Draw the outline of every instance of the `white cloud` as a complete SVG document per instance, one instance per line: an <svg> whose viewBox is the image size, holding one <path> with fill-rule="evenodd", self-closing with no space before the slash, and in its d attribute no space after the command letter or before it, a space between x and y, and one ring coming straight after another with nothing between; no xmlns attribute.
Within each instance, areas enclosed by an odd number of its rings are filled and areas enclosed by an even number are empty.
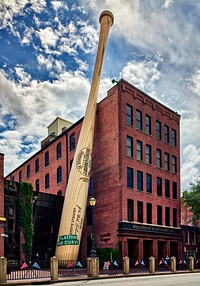
<svg viewBox="0 0 200 286"><path fill-rule="evenodd" d="M93 13L97 22L100 14L103 10L107 9L113 12L115 18L112 33L116 39L122 38L132 45L150 52L159 52L162 57L167 57L168 63L179 65L186 64L190 66L196 62L196 47L200 45L200 38L196 36L199 32L198 27L195 22L190 20L193 15L189 13L183 15L183 11L184 5L179 5L179 1L157 1L153 0L143 1L138 0L132 1L127 0L123 1L107 0L101 1L87 0L85 5L85 0L81 0L80 3L89 11ZM191 6L198 5L198 2L192 2ZM165 9L162 8L164 4ZM188 63L188 57L190 60ZM185 1L184 3L189 3Z"/></svg>
<svg viewBox="0 0 200 286"><path fill-rule="evenodd" d="M182 166L181 172L182 184L185 188L189 188L190 184L190 183L194 183L197 179L200 179L200 148L197 148L196 146L189 144L191 145L186 146L183 151L183 156L184 162Z"/></svg>
<svg viewBox="0 0 200 286"><path fill-rule="evenodd" d="M0 84L1 88L0 92L1 98L1 116L4 115L9 114L13 114L13 116L17 118L20 123L24 122L25 124L29 121L29 117L26 111L26 108L24 108L24 104L21 97L14 91L13 83L9 81L6 77L5 73L1 70L0 71Z"/></svg>
<svg viewBox="0 0 200 286"><path fill-rule="evenodd" d="M39 31L37 33L38 37L39 36L41 43L43 47L46 51L47 54L49 50L49 48L55 48L58 38L58 36L51 27L47 27L44 29L39 29Z"/></svg>
<svg viewBox="0 0 200 286"><path fill-rule="evenodd" d="M31 79L31 75L26 72L25 72L23 67L18 66L15 68L16 74L17 75L19 79L21 84L24 85L28 84L29 83Z"/></svg>
<svg viewBox="0 0 200 286"><path fill-rule="evenodd" d="M58 10L62 8L63 8L67 10L69 10L68 6L61 1L51 1L51 4L56 12Z"/></svg>
<svg viewBox="0 0 200 286"><path fill-rule="evenodd" d="M33 9L35 13L40 13L46 8L47 4L46 0L29 0L31 1L26 1L26 2L31 4L31 8Z"/></svg>
<svg viewBox="0 0 200 286"><path fill-rule="evenodd" d="M31 4L30 8L28 9L32 9L37 13L39 13L43 11L46 6L46 1L44 0L19 0L21 1L15 0L11 0L13 1L7 0L1 0L0 3L0 20L1 18L0 25L1 23L0 28L4 28L8 26L10 26L11 29L13 29L13 25L12 24L14 16L19 15L24 15L24 8L25 8L27 4Z"/></svg>
<svg viewBox="0 0 200 286"><path fill-rule="evenodd" d="M194 72L191 76L191 77L188 81L188 89L190 90L197 95L198 95L199 98L200 96L200 68L196 68ZM199 108L200 110L200 107Z"/></svg>
<svg viewBox="0 0 200 286"><path fill-rule="evenodd" d="M28 45L30 44L32 40L32 36L35 32L33 28L32 27L30 28L26 27L24 31L22 40L21 41L21 45Z"/></svg>
<svg viewBox="0 0 200 286"><path fill-rule="evenodd" d="M11 23L14 16L22 14L23 9L28 2L27 0L18 1L16 0L8 1L10 0L1 0L0 3L0 20L1 18L0 24L1 22L0 28L4 28Z"/></svg>
<svg viewBox="0 0 200 286"><path fill-rule="evenodd" d="M174 0L165 0L164 5L163 4L162 9L167 9L172 5L173 1Z"/></svg>
<svg viewBox="0 0 200 286"><path fill-rule="evenodd" d="M59 75L58 79L50 83L49 81L39 82L32 80L29 81L29 85L23 86L21 82L15 83L5 78L7 76L1 72L0 75L1 95L4 114L9 113L13 113L17 122L17 129L8 131L1 132L0 148L1 152L6 153L5 173L8 173L29 157L40 148L40 141L47 136L47 126L58 116L59 116L74 122L81 118L84 114L89 93L90 85L89 81L84 76L82 73L78 72L73 73L65 72ZM18 73L22 72L22 79L23 77L23 70L18 70ZM30 140L32 143L27 145Z"/></svg>
<svg viewBox="0 0 200 286"><path fill-rule="evenodd" d="M123 69L121 75L121 77L125 79L131 83L135 86L144 91L152 91L155 86L155 83L160 79L161 75L160 71L158 69L158 63L151 60L150 61L140 62L132 61L127 63L127 64Z"/></svg>

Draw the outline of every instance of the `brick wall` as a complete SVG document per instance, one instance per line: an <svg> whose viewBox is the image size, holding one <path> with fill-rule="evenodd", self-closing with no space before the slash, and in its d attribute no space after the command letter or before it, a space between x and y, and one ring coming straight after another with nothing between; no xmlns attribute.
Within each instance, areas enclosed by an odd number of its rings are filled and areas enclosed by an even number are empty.
<svg viewBox="0 0 200 286"><path fill-rule="evenodd" d="M165 207L170 207L170 225L173 226L172 218L173 208L177 208L177 226L180 227L180 180L180 161L179 163L180 151L179 124L180 116L163 105L155 101L135 88L131 88L130 85L123 82L121 96L121 101L122 115L120 128L122 141L122 147L119 153L122 155L122 187L124 195L123 200L122 219L127 221L127 199L133 199L135 208L134 217L134 221L137 221L137 201L143 201L144 215L144 223L146 223L146 203L152 203L152 208L153 212L152 223L157 225L157 205L161 205L163 208L163 225L165 225ZM134 168L134 188L129 190L126 186L126 166ZM133 137L133 158L128 158L126 155L126 135ZM126 104L133 106L133 126L126 125ZM137 140L141 141L143 144L143 160L141 161L137 160L136 144ZM136 110L142 111L142 122L143 130L141 131L136 129ZM143 192L137 190L137 170L142 171L143 173ZM145 156L146 152L146 144L151 145L152 147L152 164L146 164L146 160ZM152 194L146 193L146 173L151 174L152 176ZM145 116L147 115L151 116L151 135L147 135L145 132ZM156 150L158 147L162 152L162 168L157 168L156 163ZM164 152L170 153L170 170L165 172L164 168ZM162 140L156 139L156 120L161 121ZM162 195L161 197L157 196L157 177L161 177L163 182ZM171 161L172 155L177 156L177 174L171 172ZM170 140L169 144L164 143L164 125L169 126L170 136ZM171 136L171 130L173 129L177 130L177 147L172 147ZM165 179L170 180L170 198L165 198L165 187L164 185ZM177 200L172 199L172 182L177 182Z"/></svg>
<svg viewBox="0 0 200 286"><path fill-rule="evenodd" d="M146 203L152 203L152 224L157 224L157 205L163 206L163 226L165 226L165 207L170 207L170 226L173 226L172 217L173 208L177 209L177 226L180 228L180 154L179 115L129 84L123 80L108 92L108 96L98 104L97 109L95 128L92 167L93 195L97 201L95 208L95 240L98 247L110 247L114 248L121 238L119 238L118 223L121 221L127 221L127 199L134 199L134 222L137 222L137 201L143 201L143 222L147 223ZM23 170L23 180L31 182L34 188L36 179L40 178L40 191L55 194L60 190L65 194L66 184L70 170L70 163L74 155L74 151L69 152L69 139L71 134L75 133L77 143L81 128L82 120L80 120L50 144L13 172L16 182L18 179L20 170ZM156 119L162 123L162 134L165 123L170 128L170 135L172 129L177 130L177 147L172 147L171 140L171 135L169 144L164 143L164 139L160 140L156 139L155 129ZM164 152L170 153L170 166L172 155L177 156L177 173L175 174L170 171L165 171L164 168L159 169L156 165L156 149L162 149L162 160L164 164ZM164 184L162 197L157 196L157 175L164 180L169 179L171 186L170 192L172 192L172 182L177 182L177 199L173 199L170 193L170 198L166 198L164 194ZM82 259L86 258L87 254L87 239L91 233L91 227L85 226L82 238ZM126 139L127 135L133 137L133 159L126 156ZM133 106L133 126L126 125L126 104ZM134 188L127 188L127 167L134 168ZM136 155L136 144L137 140L143 141L143 161L138 161ZM143 125L144 130L140 131L136 129L136 110L142 111ZM145 152L146 144L152 145L152 164L146 164L145 157ZM143 181L143 192L137 190L137 170L142 171L144 176ZM152 134L146 136L145 129L145 115L151 116ZM145 177L146 173L152 174L152 194L146 193L146 181ZM57 184L56 179L56 170L61 165L63 169L63 180L61 184ZM62 158L56 161L56 144L62 142ZM50 188L45 191L44 184L44 180L46 172L50 174ZM50 158L50 165L44 169L44 153L49 150ZM41 169L39 173L35 174L35 160L39 157ZM29 163L31 167L31 176L28 180L26 177L26 168ZM128 235L122 237L123 243L127 243ZM129 236L138 238L137 234L132 231ZM163 237L166 241L170 241L170 235ZM139 233L143 238L147 237L146 233ZM159 234L154 233L155 236L159 239ZM123 246L127 249L127 245Z"/></svg>
<svg viewBox="0 0 200 286"><path fill-rule="evenodd" d="M0 217L4 217L4 154L1 154L0 152ZM1 237L0 235L0 257L3 256L4 256L4 237ZM4 230L3 221L0 220L0 234L4 233Z"/></svg>

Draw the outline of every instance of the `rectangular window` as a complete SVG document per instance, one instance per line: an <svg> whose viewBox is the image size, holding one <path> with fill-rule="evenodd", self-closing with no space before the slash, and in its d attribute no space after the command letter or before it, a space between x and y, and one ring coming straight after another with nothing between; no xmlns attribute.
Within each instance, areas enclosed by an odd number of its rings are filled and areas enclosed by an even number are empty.
<svg viewBox="0 0 200 286"><path fill-rule="evenodd" d="M139 201L137 203L137 208L138 222L143 223L143 202Z"/></svg>
<svg viewBox="0 0 200 286"><path fill-rule="evenodd" d="M27 178L30 178L30 165L28 165L27 168Z"/></svg>
<svg viewBox="0 0 200 286"><path fill-rule="evenodd" d="M146 122L145 120L146 124L146 134L151 135L151 117L147 115L146 116Z"/></svg>
<svg viewBox="0 0 200 286"><path fill-rule="evenodd" d="M158 196L162 196L162 178L158 177L157 178L157 194Z"/></svg>
<svg viewBox="0 0 200 286"><path fill-rule="evenodd" d="M48 150L45 154L45 166L46 168L49 164L49 154Z"/></svg>
<svg viewBox="0 0 200 286"><path fill-rule="evenodd" d="M92 196L93 192L93 183L91 175L90 178L88 189L88 195L91 196Z"/></svg>
<svg viewBox="0 0 200 286"><path fill-rule="evenodd" d="M176 156L172 156L172 173L177 173L177 160Z"/></svg>
<svg viewBox="0 0 200 286"><path fill-rule="evenodd" d="M20 171L19 174L19 182L22 182L22 171Z"/></svg>
<svg viewBox="0 0 200 286"><path fill-rule="evenodd" d="M165 224L166 226L170 226L170 209L171 208L167 207L165 209Z"/></svg>
<svg viewBox="0 0 200 286"><path fill-rule="evenodd" d="M189 231L185 231L185 243L188 244L190 243L190 238Z"/></svg>
<svg viewBox="0 0 200 286"><path fill-rule="evenodd" d="M134 221L134 201L132 199L128 199L127 202L128 207L127 205L128 215L127 213L128 216L128 221Z"/></svg>
<svg viewBox="0 0 200 286"><path fill-rule="evenodd" d="M196 245L196 234L193 230L192 235L192 244L195 245Z"/></svg>
<svg viewBox="0 0 200 286"><path fill-rule="evenodd" d="M60 141L57 145L56 150L57 156L57 160L61 158L62 156L62 146Z"/></svg>
<svg viewBox="0 0 200 286"><path fill-rule="evenodd" d="M74 133L70 135L70 152L74 150L75 150L75 133Z"/></svg>
<svg viewBox="0 0 200 286"><path fill-rule="evenodd" d="M172 183L172 187L173 199L177 199L177 184L178 183L174 182Z"/></svg>
<svg viewBox="0 0 200 286"><path fill-rule="evenodd" d="M142 153L143 149L142 151L143 146L142 142L138 140L137 141L137 160L142 161L143 159L143 151Z"/></svg>
<svg viewBox="0 0 200 286"><path fill-rule="evenodd" d="M15 207L11 206L9 208L9 216L14 216L14 208Z"/></svg>
<svg viewBox="0 0 200 286"><path fill-rule="evenodd" d="M136 112L136 127L137 129L142 131L142 112L138 110Z"/></svg>
<svg viewBox="0 0 200 286"><path fill-rule="evenodd" d="M127 124L132 126L133 124L133 110L132 106L127 104L126 107L126 122Z"/></svg>
<svg viewBox="0 0 200 286"><path fill-rule="evenodd" d="M129 167L127 167L127 187L129 188L133 188L133 169Z"/></svg>
<svg viewBox="0 0 200 286"><path fill-rule="evenodd" d="M151 193L152 193L152 175L147 173L146 176L146 192Z"/></svg>
<svg viewBox="0 0 200 286"><path fill-rule="evenodd" d="M162 122L156 121L156 138L160 140L162 139L161 132L161 123Z"/></svg>
<svg viewBox="0 0 200 286"><path fill-rule="evenodd" d="M165 143L169 143L169 127L166 125L164 125L164 141Z"/></svg>
<svg viewBox="0 0 200 286"><path fill-rule="evenodd" d="M62 182L62 167L61 166L57 168L57 184Z"/></svg>
<svg viewBox="0 0 200 286"><path fill-rule="evenodd" d="M137 171L137 190L142 191L143 191L143 172L141 171Z"/></svg>
<svg viewBox="0 0 200 286"><path fill-rule="evenodd" d="M170 170L169 154L170 153L165 152L164 155L164 160L165 170L168 171Z"/></svg>
<svg viewBox="0 0 200 286"><path fill-rule="evenodd" d="M173 208L173 227L177 227L177 209Z"/></svg>
<svg viewBox="0 0 200 286"><path fill-rule="evenodd" d="M162 206L158 205L157 208L157 223L158 225L162 225Z"/></svg>
<svg viewBox="0 0 200 286"><path fill-rule="evenodd" d="M166 179L165 180L165 197L168 197L169 199L170 195L170 181Z"/></svg>
<svg viewBox="0 0 200 286"><path fill-rule="evenodd" d="M158 149L156 149L156 165L158 168L162 168L162 151Z"/></svg>
<svg viewBox="0 0 200 286"><path fill-rule="evenodd" d="M147 143L146 148L146 163L148 164L152 164L152 158L151 145L148 145Z"/></svg>
<svg viewBox="0 0 200 286"><path fill-rule="evenodd" d="M39 192L40 187L39 180L40 179L37 179L35 184L36 192Z"/></svg>
<svg viewBox="0 0 200 286"><path fill-rule="evenodd" d="M49 174L46 174L45 177L45 189L48 189L50 185Z"/></svg>
<svg viewBox="0 0 200 286"><path fill-rule="evenodd" d="M147 222L148 224L152 224L152 204L151 203L147 203Z"/></svg>
<svg viewBox="0 0 200 286"><path fill-rule="evenodd" d="M38 173L39 171L39 159L38 157L35 161L35 173Z"/></svg>
<svg viewBox="0 0 200 286"><path fill-rule="evenodd" d="M176 131L177 130L172 129L172 146L176 147L177 145L177 141L176 136L177 138Z"/></svg>
<svg viewBox="0 0 200 286"><path fill-rule="evenodd" d="M127 136L127 142L126 153L128 157L133 157L133 138L129 136Z"/></svg>

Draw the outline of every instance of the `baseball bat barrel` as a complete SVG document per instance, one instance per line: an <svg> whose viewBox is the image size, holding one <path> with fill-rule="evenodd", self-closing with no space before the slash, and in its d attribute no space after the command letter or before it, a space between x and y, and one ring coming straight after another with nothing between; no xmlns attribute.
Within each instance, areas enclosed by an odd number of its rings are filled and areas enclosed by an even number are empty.
<svg viewBox="0 0 200 286"><path fill-rule="evenodd" d="M110 28L113 24L114 20L113 14L109 11L103 11L100 16L99 20L100 24L100 32L99 41L93 75L90 92L85 114L76 148L67 186L63 207L55 254L58 260L77 260L81 238L86 207L87 203L88 191L92 158L93 141L96 112L97 100L99 88L101 74L106 44Z"/></svg>

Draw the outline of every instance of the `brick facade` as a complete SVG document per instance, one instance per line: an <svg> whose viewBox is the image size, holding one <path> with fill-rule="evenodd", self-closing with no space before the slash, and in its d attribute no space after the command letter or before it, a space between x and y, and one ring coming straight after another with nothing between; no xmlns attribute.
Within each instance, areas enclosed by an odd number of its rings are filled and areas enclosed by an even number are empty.
<svg viewBox="0 0 200 286"><path fill-rule="evenodd" d="M98 200L95 209L95 240L97 246L103 248L107 247L114 248L119 246L122 257L126 255L133 259L143 259L152 255L158 258L165 255L182 256L182 239L180 225L180 116L176 113L150 97L122 79L118 84L108 91L108 96L98 104L96 118L92 170L92 195ZM70 127L31 158L10 174L18 181L20 171L22 171L24 180L32 183L35 189L36 180L40 179L40 191L55 194L61 191L64 196L71 162L74 152L69 150L70 136L75 133L76 143L80 132L82 119ZM82 238L81 255L84 260L88 254L88 245L91 229L86 220ZM56 157L56 147L59 141L62 145L62 156L58 161ZM62 166L62 183L56 184L57 169ZM156 139L156 122L160 123L162 139ZM127 135L132 141L132 154L127 154ZM44 168L44 157L47 150L50 155L49 166ZM151 163L147 162L146 145L151 146ZM132 185L128 185L127 168L133 172ZM151 134L146 134L146 115L150 121ZM50 187L45 190L45 176L48 172L50 179ZM35 174L35 161L38 157L40 162L40 171ZM127 122L127 105L131 112L131 124ZM151 180L151 192L147 191L147 175ZM157 184L158 179L163 183L159 195ZM28 179L26 175L28 165L30 165L31 173ZM128 210L128 202L133 204L133 208ZM165 142L164 137L169 137L169 142ZM176 146L172 146L172 136ZM161 157L157 159L159 150ZM174 130L175 138L171 135ZM136 125L141 124L141 129ZM162 164L159 168L158 161Z"/></svg>
<svg viewBox="0 0 200 286"><path fill-rule="evenodd" d="M0 235L4 233L4 154L0 153ZM0 236L0 257L3 256L4 256L4 237L2 236Z"/></svg>

